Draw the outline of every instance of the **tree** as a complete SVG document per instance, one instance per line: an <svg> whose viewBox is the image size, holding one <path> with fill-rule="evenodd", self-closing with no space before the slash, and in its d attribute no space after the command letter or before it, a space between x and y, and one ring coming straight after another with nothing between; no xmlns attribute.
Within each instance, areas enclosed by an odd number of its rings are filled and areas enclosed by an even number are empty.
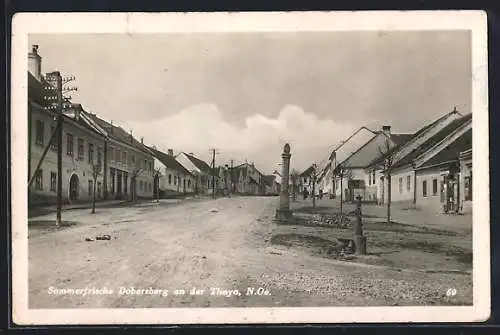
<svg viewBox="0 0 500 335"><path fill-rule="evenodd" d="M390 140L387 136L383 148L379 147L379 151L383 160L382 171L384 178L387 183L387 223L390 224L391 212L392 185L391 178L392 169L395 159L395 146L391 146Z"/></svg>
<svg viewBox="0 0 500 335"><path fill-rule="evenodd" d="M132 204L135 204L137 200L137 177L142 173L142 169L138 168L134 168L131 173L131 188Z"/></svg>
<svg viewBox="0 0 500 335"><path fill-rule="evenodd" d="M154 173L154 185L156 192L156 201L159 202L159 201L160 195L159 197L160 189L160 177L162 176L160 168L155 168Z"/></svg>
<svg viewBox="0 0 500 335"><path fill-rule="evenodd" d="M311 175L310 176L310 180L312 183L312 191L311 193L312 197L313 207L316 207L316 198L315 189L317 178L318 173L317 170L317 164L313 164L312 167Z"/></svg>
<svg viewBox="0 0 500 335"><path fill-rule="evenodd" d="M292 201L295 202L296 200L298 188L299 173L297 170L293 169L290 174L290 177L292 185Z"/></svg>
<svg viewBox="0 0 500 335"><path fill-rule="evenodd" d="M95 210L96 194L96 189L97 179L100 174L101 170L101 168L100 164L94 164L92 167L93 188L92 199L92 214L95 214Z"/></svg>

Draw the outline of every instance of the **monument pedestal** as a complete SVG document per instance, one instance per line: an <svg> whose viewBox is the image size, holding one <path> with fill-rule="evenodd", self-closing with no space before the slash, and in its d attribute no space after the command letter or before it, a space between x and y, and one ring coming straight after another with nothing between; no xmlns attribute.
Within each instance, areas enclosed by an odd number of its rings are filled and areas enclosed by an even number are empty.
<svg viewBox="0 0 500 335"><path fill-rule="evenodd" d="M288 222L291 220L292 216L292 211L288 209L278 209L277 208L275 217L276 221L281 222Z"/></svg>

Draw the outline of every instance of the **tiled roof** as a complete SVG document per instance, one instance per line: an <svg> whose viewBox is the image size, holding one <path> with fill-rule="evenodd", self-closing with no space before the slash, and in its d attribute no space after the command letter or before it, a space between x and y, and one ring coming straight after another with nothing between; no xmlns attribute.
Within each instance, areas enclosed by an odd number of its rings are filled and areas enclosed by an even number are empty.
<svg viewBox="0 0 500 335"><path fill-rule="evenodd" d="M196 167L202 171L202 172L211 174L213 172L210 166L205 162L197 158L192 155L185 153L184 154Z"/></svg>
<svg viewBox="0 0 500 335"><path fill-rule="evenodd" d="M454 120L421 145L416 148L402 159L392 166L395 167L400 167L410 163L438 143L448 136L448 135L461 126L471 120L473 114L468 114L466 115Z"/></svg>
<svg viewBox="0 0 500 335"><path fill-rule="evenodd" d="M468 150L472 148L472 129L470 129L452 143L442 150L437 154L425 162L419 169L437 165L448 162L458 160L461 152Z"/></svg>
<svg viewBox="0 0 500 335"><path fill-rule="evenodd" d="M392 141L397 145L395 146L400 146L404 144L411 139L414 135L412 134L391 134L390 137Z"/></svg>
<svg viewBox="0 0 500 335"><path fill-rule="evenodd" d="M105 129L108 133L108 137L109 137L125 144L130 145L143 152L151 155L151 151L143 144L135 139L130 133L126 132L123 128L113 125L91 113L86 113L86 115L99 125L101 128Z"/></svg>
<svg viewBox="0 0 500 335"><path fill-rule="evenodd" d="M375 149L373 146L379 137L379 135L384 137L383 141L386 142L389 137L389 135L385 135L383 132L379 132L379 134L371 139L356 151L343 162L348 165L346 166L363 168L369 166L376 160L381 159L382 154L378 146ZM399 134L390 134L390 138L392 150L402 145L411 138L412 134ZM372 146L370 149L370 145Z"/></svg>
<svg viewBox="0 0 500 335"><path fill-rule="evenodd" d="M155 149L152 147L148 147L156 158L168 168L171 169L183 172L183 173L191 175L191 173L186 169L172 156L160 151Z"/></svg>

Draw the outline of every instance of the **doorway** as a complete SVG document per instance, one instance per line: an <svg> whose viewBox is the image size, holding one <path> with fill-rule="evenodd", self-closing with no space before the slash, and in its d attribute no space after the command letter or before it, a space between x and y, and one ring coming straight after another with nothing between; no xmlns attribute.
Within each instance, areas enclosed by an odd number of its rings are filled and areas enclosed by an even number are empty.
<svg viewBox="0 0 500 335"><path fill-rule="evenodd" d="M70 179L70 183L69 198L71 201L77 200L78 198L79 183L79 179L77 175L75 174L73 174Z"/></svg>

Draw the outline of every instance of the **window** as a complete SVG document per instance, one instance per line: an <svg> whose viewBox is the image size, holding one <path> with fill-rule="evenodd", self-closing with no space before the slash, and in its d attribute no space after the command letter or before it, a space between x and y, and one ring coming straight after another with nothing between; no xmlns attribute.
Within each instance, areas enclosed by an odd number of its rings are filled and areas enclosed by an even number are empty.
<svg viewBox="0 0 500 335"><path fill-rule="evenodd" d="M78 147L77 156L79 160L83 160L84 158L84 140L80 138L78 140Z"/></svg>
<svg viewBox="0 0 500 335"><path fill-rule="evenodd" d="M69 156L73 156L74 154L74 148L73 135L69 133L67 135L67 155Z"/></svg>
<svg viewBox="0 0 500 335"><path fill-rule="evenodd" d="M52 150L57 150L57 134L52 140L50 145ZM51 126L51 137L54 132L55 132L56 128L56 126L57 125L53 124Z"/></svg>
<svg viewBox="0 0 500 335"><path fill-rule="evenodd" d="M97 195L95 195L99 198L101 197L102 189L102 184L103 183L99 182L97 184Z"/></svg>
<svg viewBox="0 0 500 335"><path fill-rule="evenodd" d="M368 182L369 186L371 186L372 182L371 176L371 172L369 175L369 184Z"/></svg>
<svg viewBox="0 0 500 335"><path fill-rule="evenodd" d="M51 191L56 192L57 182L57 173L55 172L51 172L50 189Z"/></svg>
<svg viewBox="0 0 500 335"><path fill-rule="evenodd" d="M109 147L109 154L110 160L114 161L112 160L114 160L114 151L113 147Z"/></svg>
<svg viewBox="0 0 500 335"><path fill-rule="evenodd" d="M147 168L147 160L144 160L143 167L144 170L148 169Z"/></svg>
<svg viewBox="0 0 500 335"><path fill-rule="evenodd" d="M35 139L37 145L43 146L44 142L44 125L43 121L37 120L36 119L36 123L35 132L36 132Z"/></svg>
<svg viewBox="0 0 500 335"><path fill-rule="evenodd" d="M90 143L88 145L88 163L93 165L94 163L94 144Z"/></svg>
<svg viewBox="0 0 500 335"><path fill-rule="evenodd" d="M168 182L170 186L172 182L172 177L170 173L168 176Z"/></svg>
<svg viewBox="0 0 500 335"><path fill-rule="evenodd" d="M148 188L149 192L153 191L152 190L152 185L150 182Z"/></svg>
<svg viewBox="0 0 500 335"><path fill-rule="evenodd" d="M427 195L427 181L423 181L422 184L422 193L423 197L426 197Z"/></svg>
<svg viewBox="0 0 500 335"><path fill-rule="evenodd" d="M178 184L177 183L177 176L174 176L174 185Z"/></svg>
<svg viewBox="0 0 500 335"><path fill-rule="evenodd" d="M94 181L90 180L88 182L88 195L91 196L92 196L93 190L93 182Z"/></svg>
<svg viewBox="0 0 500 335"><path fill-rule="evenodd" d="M432 188L432 192L434 196L437 195L438 187L437 179L433 179Z"/></svg>
<svg viewBox="0 0 500 335"><path fill-rule="evenodd" d="M39 190L43 190L43 170L41 169L40 168L37 172L35 179L35 188Z"/></svg>
<svg viewBox="0 0 500 335"><path fill-rule="evenodd" d="M140 181L140 191L144 190L143 189L143 181Z"/></svg>
<svg viewBox="0 0 500 335"><path fill-rule="evenodd" d="M411 176L407 176L406 181L406 188L408 192L411 190Z"/></svg>
<svg viewBox="0 0 500 335"><path fill-rule="evenodd" d="M123 164L127 164L127 153L125 150L123 153L123 162L122 160Z"/></svg>
<svg viewBox="0 0 500 335"><path fill-rule="evenodd" d="M401 176L398 181L399 181L399 193L402 193L403 191L403 179Z"/></svg>
<svg viewBox="0 0 500 335"><path fill-rule="evenodd" d="M192 187L191 186L191 180L188 180L188 188Z"/></svg>
<svg viewBox="0 0 500 335"><path fill-rule="evenodd" d="M134 165L135 163L135 155L133 155L131 156L132 162Z"/></svg>
<svg viewBox="0 0 500 335"><path fill-rule="evenodd" d="M120 162L121 160L121 154L120 150L116 149L115 154L116 154L115 159L116 162Z"/></svg>
<svg viewBox="0 0 500 335"><path fill-rule="evenodd" d="M373 184L375 184L375 180L376 180L375 176L375 172L374 170L372 176Z"/></svg>

